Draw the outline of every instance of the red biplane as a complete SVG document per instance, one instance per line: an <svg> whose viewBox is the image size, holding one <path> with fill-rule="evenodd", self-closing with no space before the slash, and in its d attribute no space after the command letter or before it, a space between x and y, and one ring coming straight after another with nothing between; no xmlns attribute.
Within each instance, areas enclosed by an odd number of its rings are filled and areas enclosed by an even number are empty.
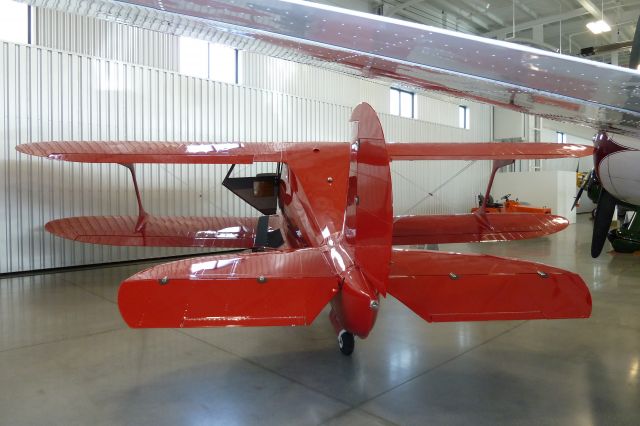
<svg viewBox="0 0 640 426"><path fill-rule="evenodd" d="M242 49L294 61L324 66L345 73L485 103L549 119L581 124L596 129L594 161L594 169L602 188L594 223L591 253L596 258L604 247L616 204L640 205L640 138L640 75L637 70L639 55L633 54L638 45L634 42L629 69L488 38L300 0L94 0L88 5L80 1L24 0L33 5L117 21L144 28L179 35L187 34Z"/></svg>
<svg viewBox="0 0 640 426"><path fill-rule="evenodd" d="M56 235L81 242L117 245L246 248L252 251L191 258L152 267L122 282L117 300L123 318L130 327L287 326L309 325L328 302L341 351L349 355L354 349L354 335L365 339L374 325L382 297L391 294L428 322L573 318L586 318L591 312L591 296L583 280L574 273L535 263L483 255L393 249L391 245L402 245L523 239L550 234L568 226L565 218L543 214L520 214L486 215L484 209L472 214L394 217L389 161L450 159L494 161L492 179L498 169L516 159L589 156L593 149L581 145L526 143L386 143L378 116L367 103L356 107L351 117L354 139L349 143L235 143L215 144L152 142L46 142L18 145L19 152L58 160L98 163L117 163L130 168L140 209L138 217L72 217L47 223L46 229ZM258 218L211 218L153 217L144 210L135 177L135 163L167 163L232 164L223 184L264 215ZM234 165L275 161L278 173L242 177L230 177Z"/></svg>

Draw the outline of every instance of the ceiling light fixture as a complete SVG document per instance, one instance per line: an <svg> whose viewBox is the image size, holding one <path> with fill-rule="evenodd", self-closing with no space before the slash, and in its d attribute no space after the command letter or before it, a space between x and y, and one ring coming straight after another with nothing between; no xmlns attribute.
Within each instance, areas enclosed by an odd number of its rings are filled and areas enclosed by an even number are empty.
<svg viewBox="0 0 640 426"><path fill-rule="evenodd" d="M599 34L611 31L611 27L609 25L605 20L604 13L604 0L603 0L601 8L602 15L602 19L595 21L590 22L586 24L587 28L594 34Z"/></svg>
<svg viewBox="0 0 640 426"><path fill-rule="evenodd" d="M611 27L603 20L600 20L596 21L590 22L586 24L587 28L594 34L600 34L602 33L611 31Z"/></svg>

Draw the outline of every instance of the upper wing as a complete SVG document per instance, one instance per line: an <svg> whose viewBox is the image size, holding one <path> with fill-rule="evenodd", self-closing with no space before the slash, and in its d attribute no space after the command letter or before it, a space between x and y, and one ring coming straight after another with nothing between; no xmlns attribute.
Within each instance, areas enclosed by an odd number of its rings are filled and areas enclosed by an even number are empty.
<svg viewBox="0 0 640 426"><path fill-rule="evenodd" d="M125 246L170 247L243 248L250 248L254 246L258 218L246 217L160 217L148 215L145 219L144 225L136 230L139 217L127 216L90 216L65 218L48 222L45 227L48 232L60 237L86 243Z"/></svg>
<svg viewBox="0 0 640 426"><path fill-rule="evenodd" d="M128 141L122 142L54 141L22 144L15 148L20 152L31 155L66 161L93 163L113 163L130 164L139 163L238 164L249 164L255 162L277 162L282 160L283 153L290 149L294 149L303 144L287 143L203 143L171 142L148 142Z"/></svg>
<svg viewBox="0 0 640 426"><path fill-rule="evenodd" d="M576 318L589 317L591 312L591 299L589 291L583 280L576 274L556 268L536 263L484 255L420 251L394 250L393 254L388 292L429 322L495 320Z"/></svg>
<svg viewBox="0 0 640 426"><path fill-rule="evenodd" d="M162 3L154 0L135 0L117 1L95 0L90 8L82 8L80 13L97 17L107 17L136 26L178 34L185 26L190 28L192 34L202 34L217 42L224 42L241 48L301 62L318 63L336 70L368 77L397 81L420 88L488 103L553 119L576 122L632 135L640 134L640 93L636 89L640 81L640 75L636 71L514 44L310 2L279 0L237 0L232 3L220 0L208 0L205 8L196 0L166 0ZM79 13L76 3L47 0L30 0L35 5Z"/></svg>
<svg viewBox="0 0 640 426"><path fill-rule="evenodd" d="M303 249L294 251L279 251L258 253L212 256L187 259L156 266L141 272L125 280L119 288L118 305L123 318L130 327L182 327L300 325L309 325L338 291L339 281L319 249Z"/></svg>
<svg viewBox="0 0 640 426"><path fill-rule="evenodd" d="M21 144L15 148L25 154L59 160L76 162L133 164L141 163L204 164L249 164L255 162L280 162L286 159L287 153L305 149L310 150L320 144L325 148L348 151L349 147L347 143L320 142L292 143L271 142L257 143L200 143L170 142L149 142L129 141L123 142L101 141L51 141ZM386 146L391 160L439 160L450 159L469 160L580 157L592 154L593 148L588 146L569 144L541 143L390 143Z"/></svg>
<svg viewBox="0 0 640 426"><path fill-rule="evenodd" d="M409 216L395 217L393 227L393 245L455 243L517 240L540 237L554 233L566 228L569 223L567 219L559 216L543 214L521 213L481 214L474 213L470 214Z"/></svg>
<svg viewBox="0 0 640 426"><path fill-rule="evenodd" d="M492 142L488 143L390 143L386 145L391 160L483 160L488 159L505 160L535 158L544 159L570 157L583 157L593 154L593 148L584 145L549 143L499 143Z"/></svg>

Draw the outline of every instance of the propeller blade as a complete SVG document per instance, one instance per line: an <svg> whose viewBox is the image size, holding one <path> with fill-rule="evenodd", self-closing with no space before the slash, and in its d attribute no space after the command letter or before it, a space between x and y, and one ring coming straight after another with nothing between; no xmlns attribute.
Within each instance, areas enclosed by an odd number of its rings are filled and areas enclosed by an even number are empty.
<svg viewBox="0 0 640 426"><path fill-rule="evenodd" d="M590 173L586 179L584 179L583 183L578 192L576 196L573 204L571 210L574 210L577 206L584 191L589 186L592 181L594 173L594 172L593 168Z"/></svg>
<svg viewBox="0 0 640 426"><path fill-rule="evenodd" d="M632 43L630 56L629 61L629 68L633 69L637 69L637 68L640 63L640 31L637 30L640 28L640 17L636 24L636 29Z"/></svg>
<svg viewBox="0 0 640 426"><path fill-rule="evenodd" d="M571 210L574 210L577 206L581 197L582 194L586 186L587 185L582 185L584 186L581 186L576 196L573 204L571 208Z"/></svg>
<svg viewBox="0 0 640 426"><path fill-rule="evenodd" d="M612 220L617 202L617 200L603 188L602 188L598 202L594 222L591 249L591 254L592 258L597 258L600 254L605 244Z"/></svg>

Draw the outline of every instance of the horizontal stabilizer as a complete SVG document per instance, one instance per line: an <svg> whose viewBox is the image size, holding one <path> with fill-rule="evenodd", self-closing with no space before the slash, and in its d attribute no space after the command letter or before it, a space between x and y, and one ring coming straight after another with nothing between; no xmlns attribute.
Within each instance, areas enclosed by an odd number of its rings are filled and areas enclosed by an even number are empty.
<svg viewBox="0 0 640 426"><path fill-rule="evenodd" d="M47 223L45 227L48 232L60 237L84 243L123 246L169 247L237 248L251 248L254 244L256 224L259 218L245 217L158 217L147 215L143 225L136 231L138 217L132 216L96 216L74 217L55 220Z"/></svg>
<svg viewBox="0 0 640 426"><path fill-rule="evenodd" d="M529 159L545 159L589 156L593 153L593 147L584 145L549 143L500 143L496 142L480 143L446 143L415 142L411 143L390 143L386 145L391 160L506 160Z"/></svg>
<svg viewBox="0 0 640 426"><path fill-rule="evenodd" d="M567 219L559 216L545 214L523 213L503 213L489 214L472 213L468 214L414 216L401 216L394 218L393 233L393 245L434 244L519 240L539 237L555 233L566 228L569 223Z"/></svg>
<svg viewBox="0 0 640 426"><path fill-rule="evenodd" d="M302 249L294 251L280 251L199 257L158 265L134 275L121 284L118 296L118 304L123 318L130 327L160 327L165 328L231 326L286 326L309 325L338 291L339 282L320 250L316 249Z"/></svg>
<svg viewBox="0 0 640 426"><path fill-rule="evenodd" d="M495 320L514 320L580 318L589 317L591 312L591 296L583 280L576 274L541 264L485 255L448 253L424 251L394 250L393 254L388 292L398 299L425 320L432 322Z"/></svg>

